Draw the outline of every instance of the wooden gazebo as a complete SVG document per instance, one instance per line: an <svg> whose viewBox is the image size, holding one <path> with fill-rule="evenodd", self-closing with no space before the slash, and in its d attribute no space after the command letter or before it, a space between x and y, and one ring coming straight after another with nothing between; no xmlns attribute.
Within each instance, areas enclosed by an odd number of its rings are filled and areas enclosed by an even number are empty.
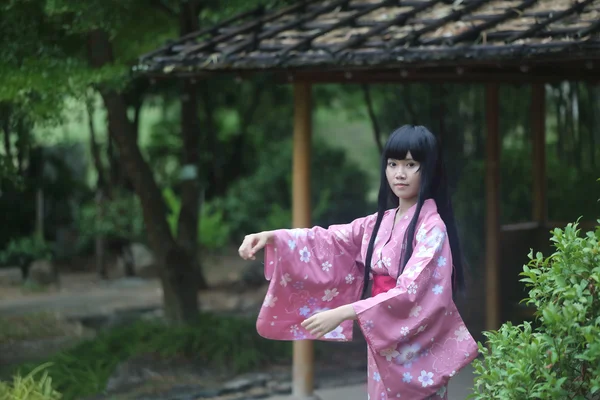
<svg viewBox="0 0 600 400"><path fill-rule="evenodd" d="M293 183L293 225L299 227L311 226L310 196L311 84L330 82L362 83L457 82L478 82L486 85L486 260L486 329L497 329L501 323L499 287L502 230L499 219L499 83L531 83L532 91L533 201L532 222L523 229L544 229L548 226L545 187L545 83L564 80L598 81L600 77L600 0L304 0L283 9L267 12L260 8L240 14L209 28L182 37L144 56L137 68L139 72L158 77L201 79L220 73L231 73L241 76L266 71L285 82L293 83L295 100ZM312 342L294 342L293 395L300 398L311 396L313 389Z"/></svg>

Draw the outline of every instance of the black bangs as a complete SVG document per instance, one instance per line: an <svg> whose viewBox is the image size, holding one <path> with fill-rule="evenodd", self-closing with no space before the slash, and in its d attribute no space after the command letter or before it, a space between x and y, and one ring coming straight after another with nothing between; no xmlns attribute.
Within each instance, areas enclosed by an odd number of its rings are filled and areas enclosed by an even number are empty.
<svg viewBox="0 0 600 400"><path fill-rule="evenodd" d="M419 162L423 162L431 145L427 143L427 131L423 132L420 128L410 125L404 125L392 133L383 151L384 162L388 159L402 160L406 158L407 153L410 152L413 159Z"/></svg>

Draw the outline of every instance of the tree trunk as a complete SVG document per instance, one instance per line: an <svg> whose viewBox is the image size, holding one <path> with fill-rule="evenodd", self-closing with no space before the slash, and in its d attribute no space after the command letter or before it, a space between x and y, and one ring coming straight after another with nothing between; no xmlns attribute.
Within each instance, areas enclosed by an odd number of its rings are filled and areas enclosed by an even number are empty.
<svg viewBox="0 0 600 400"><path fill-rule="evenodd" d="M181 131L183 146L181 157L182 165L189 173L184 175L180 186L181 200L181 207L177 227L177 242L190 255L190 259L197 277L198 288L203 289L207 287L199 261L198 230L200 221L201 197L201 185L199 173L200 165L200 131L198 111L198 91L196 82L184 79L182 83L181 106ZM191 1L180 1L180 35L185 35L198 29L197 2Z"/></svg>
<svg viewBox="0 0 600 400"><path fill-rule="evenodd" d="M10 123L11 116L10 105L5 105L7 106L2 106L1 111L2 115L0 117L2 120L2 124L5 152L6 157L10 160L12 156L12 151L10 137L11 130Z"/></svg>
<svg viewBox="0 0 600 400"><path fill-rule="evenodd" d="M15 132L17 135L16 148L17 170L20 176L23 172L23 170L27 156L29 144L28 132L26 132L25 126L23 122L23 117L19 116L16 120L15 128Z"/></svg>
<svg viewBox="0 0 600 400"><path fill-rule="evenodd" d="M375 114L374 108L371 97L369 84L362 84L361 87L365 104L366 105L369 118L372 128L375 141L380 155L383 153L383 145L381 137L381 130L377 118Z"/></svg>
<svg viewBox="0 0 600 400"><path fill-rule="evenodd" d="M111 199L111 190L109 182L106 178L100 152L100 147L98 143L95 127L93 122L94 112L93 97L86 100L86 109L88 117L88 127L90 134L90 149L94 165L98 174L97 183L97 190L102 191Z"/></svg>
<svg viewBox="0 0 600 400"><path fill-rule="evenodd" d="M103 280L108 279L108 274L105 257L106 252L105 251L106 247L104 237L103 235L97 235L95 238L95 257L96 271L99 278ZM99 223L103 217L104 211L104 206L103 191L101 187L98 186L95 199L97 212L96 218L98 219L97 223Z"/></svg>
<svg viewBox="0 0 600 400"><path fill-rule="evenodd" d="M589 104L588 102L589 112L591 117L589 131L589 136L590 142L589 151L591 168L594 169L596 166L596 153L597 149L596 144L596 136L600 129L600 119L596 112L596 106L598 103L597 88L592 85L588 85L589 97Z"/></svg>
<svg viewBox="0 0 600 400"><path fill-rule="evenodd" d="M199 174L200 162L199 154L200 148L200 131L198 115L197 87L195 83L184 81L182 90L181 113L181 132L183 144L182 153L182 167L187 169L190 173L184 175L180 186L181 200L181 207L177 225L177 241L191 256L195 271L197 275L198 286L201 290L207 287L198 259L198 228L200 220L201 198L201 186Z"/></svg>
<svg viewBox="0 0 600 400"><path fill-rule="evenodd" d="M187 251L175 242L166 219L166 207L160 191L155 181L150 168L141 154L132 125L127 116L126 103L122 94L105 89L100 91L108 114L108 129L118 149L121 165L130 179L141 202L144 221L149 244L155 255L163 288L163 299L166 318L173 323L181 323L190 322L198 317L198 305L192 258ZM100 67L112 63L112 47L106 32L95 31L90 34L90 60L93 67Z"/></svg>

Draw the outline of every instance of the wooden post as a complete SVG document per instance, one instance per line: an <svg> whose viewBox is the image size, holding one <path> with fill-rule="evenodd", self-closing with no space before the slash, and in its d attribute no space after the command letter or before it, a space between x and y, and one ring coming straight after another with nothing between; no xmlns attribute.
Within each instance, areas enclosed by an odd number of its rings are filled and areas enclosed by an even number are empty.
<svg viewBox="0 0 600 400"><path fill-rule="evenodd" d="M485 259L486 263L486 330L497 330L500 325L499 279L500 241L500 209L499 205L500 165L499 105L499 85L494 83L486 85L486 98L485 102L487 131L486 140L486 176L485 180L486 190L486 255Z"/></svg>
<svg viewBox="0 0 600 400"><path fill-rule="evenodd" d="M45 214L44 205L44 193L43 189L37 189L36 194L36 213L35 234L39 240L44 241L44 212Z"/></svg>
<svg viewBox="0 0 600 400"><path fill-rule="evenodd" d="M292 202L293 226L298 228L311 227L310 173L312 123L311 84L304 82L296 82L294 86L294 123L293 146L293 185L292 190L293 198ZM312 340L293 341L293 373L292 396L298 399L305 399L313 397L314 383L314 352Z"/></svg>
<svg viewBox="0 0 600 400"><path fill-rule="evenodd" d="M532 87L531 120L532 136L533 158L533 220L543 226L547 220L546 180L546 161L545 146L546 142L545 121L546 114L545 107L545 86L541 83L534 83Z"/></svg>

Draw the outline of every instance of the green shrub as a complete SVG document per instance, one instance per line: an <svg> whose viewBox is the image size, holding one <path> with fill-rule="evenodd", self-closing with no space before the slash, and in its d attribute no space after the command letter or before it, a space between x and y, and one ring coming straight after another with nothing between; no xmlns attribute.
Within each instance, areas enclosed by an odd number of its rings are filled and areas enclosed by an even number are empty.
<svg viewBox="0 0 600 400"><path fill-rule="evenodd" d="M260 337L256 332L254 319L219 316L208 314L201 314L198 323L189 326L171 327L156 321L139 321L127 326L112 329L99 334L95 339L84 342L51 358L52 365L49 370L57 388L62 394L65 400L77 399L99 393L103 391L109 378L119 363L141 354L155 354L166 358L182 356L192 360L198 360L212 368L237 372L249 371L268 361L274 361L289 358L291 354L291 346L285 342L270 341ZM32 369L34 365L22 365L18 371L23 374Z"/></svg>
<svg viewBox="0 0 600 400"><path fill-rule="evenodd" d="M600 399L600 272L600 226L594 231L581 236L576 224L568 224L564 230L554 229L552 239L556 252L545 259L541 253L529 255L531 261L523 267L522 280L530 290L526 303L535 306L537 328L528 323L517 326L507 323L496 332L485 332L490 350L480 344L480 351L484 357L474 362L476 378L473 399Z"/></svg>
<svg viewBox="0 0 600 400"><path fill-rule="evenodd" d="M292 140L282 140L265 147L256 157L257 168L253 174L239 179L232 183L220 204L231 227L232 240L237 240L246 234L258 231L291 227L292 187ZM347 223L369 212L367 197L369 186L367 174L349 160L343 150L333 148L319 139L315 139L312 146L311 169L311 208L313 224L327 227L332 224Z"/></svg>
<svg viewBox="0 0 600 400"><path fill-rule="evenodd" d="M3 251L0 251L0 265L17 265L21 270L24 279L28 276L29 267L31 263L37 260L51 260L54 256L54 252L50 244L35 235L32 235L11 240Z"/></svg>
<svg viewBox="0 0 600 400"><path fill-rule="evenodd" d="M24 377L17 375L13 377L13 382L0 382L0 400L58 400L62 398L60 394L53 388L51 376L49 378L47 369L50 364L45 364L37 367ZM43 369L43 372L40 378L36 377Z"/></svg>
<svg viewBox="0 0 600 400"><path fill-rule="evenodd" d="M228 244L230 235L230 227L224 219L224 212L213 203L204 203L201 208L198 225L198 240L200 245L204 248L214 250L222 248ZM178 222L181 206L181 201L172 189L166 189L162 192L169 212L167 219L173 235L176 235Z"/></svg>
<svg viewBox="0 0 600 400"><path fill-rule="evenodd" d="M134 241L144 241L144 225L141 206L139 199L136 195L125 192L117 192L114 198L104 200L99 207L94 200L84 205L78 210L75 221L77 227L80 233L80 241L79 246L83 248L91 246L93 240L98 236L102 236L109 240L112 239L120 239Z"/></svg>

